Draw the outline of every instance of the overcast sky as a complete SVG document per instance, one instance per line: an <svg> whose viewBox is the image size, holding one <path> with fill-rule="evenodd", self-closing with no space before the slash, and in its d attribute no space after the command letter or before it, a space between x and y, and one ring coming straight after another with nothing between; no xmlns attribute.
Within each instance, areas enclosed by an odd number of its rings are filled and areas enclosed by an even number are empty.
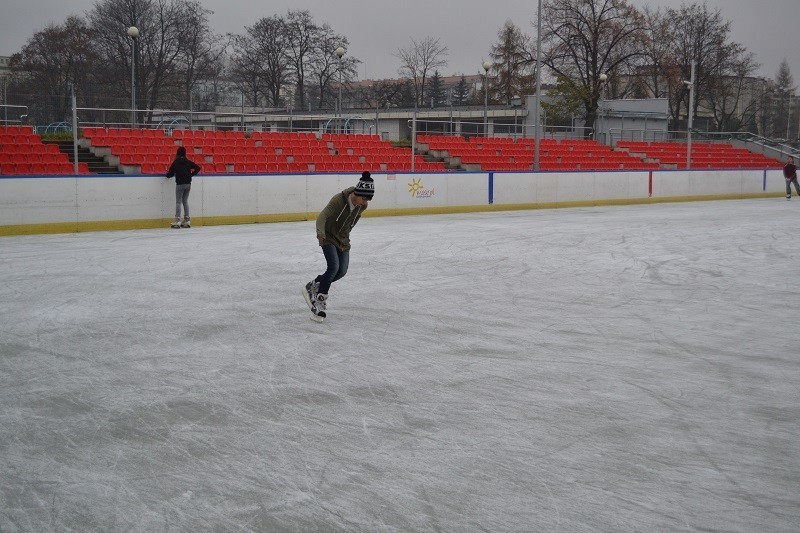
<svg viewBox="0 0 800 533"><path fill-rule="evenodd" d="M358 72L361 79L392 78L397 76L398 62L394 55L398 49L408 47L412 38L419 40L427 36L438 36L449 51L447 67L440 70L443 75L477 73L505 21L510 19L532 37L537 0L291 0L200 0L201 4L212 11L211 24L217 33L243 33L243 29L262 17L285 13L289 10L308 9L317 22L327 22L336 32L347 36L350 41L348 53L363 61ZM796 86L800 83L800 0L706 0L710 8L721 8L724 19L732 21L732 39L744 45L762 65L757 74L773 79L784 56L789 62ZM18 51L34 33L50 23L62 23L69 14L84 14L96 0L0 0L0 55L10 55ZM679 7L683 0L629 0L636 6L660 6Z"/></svg>

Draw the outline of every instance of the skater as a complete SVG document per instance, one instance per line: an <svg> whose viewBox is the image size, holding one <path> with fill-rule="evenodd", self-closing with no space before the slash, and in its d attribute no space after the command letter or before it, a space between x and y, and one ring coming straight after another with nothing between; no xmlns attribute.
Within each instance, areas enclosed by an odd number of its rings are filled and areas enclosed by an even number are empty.
<svg viewBox="0 0 800 533"><path fill-rule="evenodd" d="M321 322L326 316L326 307L329 289L332 283L344 277L348 270L350 245L350 232L360 218L374 194L374 182L369 171L364 171L356 186L350 187L335 195L320 213L316 221L316 234L327 264L327 270L308 283L302 290L305 299L314 315L312 319Z"/></svg>
<svg viewBox="0 0 800 533"><path fill-rule="evenodd" d="M166 175L167 180L175 175L176 183L176 210L175 219L171 226L173 228L191 228L188 199L191 187L192 177L200 173L201 167L186 157L186 148L182 146L177 149L176 159L172 163ZM182 223L180 218L181 212L181 203L183 206L184 218Z"/></svg>
<svg viewBox="0 0 800 533"><path fill-rule="evenodd" d="M800 197L800 188L798 185L797 169L793 157L789 157L783 169L783 173L786 181L786 199L791 201L791 184L794 184L795 190Z"/></svg>

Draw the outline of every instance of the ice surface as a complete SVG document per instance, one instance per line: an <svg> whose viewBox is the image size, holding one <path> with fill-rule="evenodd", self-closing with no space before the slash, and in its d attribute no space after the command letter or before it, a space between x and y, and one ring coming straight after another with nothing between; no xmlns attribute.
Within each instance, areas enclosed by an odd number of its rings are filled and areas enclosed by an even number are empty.
<svg viewBox="0 0 800 533"><path fill-rule="evenodd" d="M325 268L311 222L0 238L0 531L695 531L800 531L800 201L757 200L365 219L354 230L349 275L332 286L327 321L313 323L299 288Z"/></svg>

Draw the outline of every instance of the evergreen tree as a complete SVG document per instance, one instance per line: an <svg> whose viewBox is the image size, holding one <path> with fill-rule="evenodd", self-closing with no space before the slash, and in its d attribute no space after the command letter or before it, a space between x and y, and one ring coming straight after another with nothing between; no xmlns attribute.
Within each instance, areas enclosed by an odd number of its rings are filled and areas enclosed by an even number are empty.
<svg viewBox="0 0 800 533"><path fill-rule="evenodd" d="M509 20L498 33L498 42L492 45L490 55L492 62L492 70L495 76L489 88L489 98L491 102L510 104L514 96L525 94L533 94L535 90L535 54L530 51L535 47L530 38L526 35Z"/></svg>
<svg viewBox="0 0 800 533"><path fill-rule="evenodd" d="M775 113L773 117L773 135L776 137L789 138L789 132L791 125L791 113L790 102L796 88L793 79L787 59L783 58L775 77L774 106Z"/></svg>
<svg viewBox="0 0 800 533"><path fill-rule="evenodd" d="M470 93L471 93L469 85L464 75L462 74L461 78L454 88L452 98L452 102L454 106L464 106L468 104L470 99Z"/></svg>
<svg viewBox="0 0 800 533"><path fill-rule="evenodd" d="M427 100L426 104L435 107L445 106L447 102L447 92L444 86L444 84L438 70L436 70L430 80L427 92Z"/></svg>

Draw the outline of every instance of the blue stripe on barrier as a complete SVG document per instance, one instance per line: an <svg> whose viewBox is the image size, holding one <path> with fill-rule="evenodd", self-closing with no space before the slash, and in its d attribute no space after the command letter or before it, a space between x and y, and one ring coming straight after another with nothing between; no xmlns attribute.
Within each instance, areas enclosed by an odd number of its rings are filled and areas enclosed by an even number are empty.
<svg viewBox="0 0 800 533"><path fill-rule="evenodd" d="M767 171L766 168L763 172L763 182L762 191L765 192L766 190L766 183L767 175Z"/></svg>
<svg viewBox="0 0 800 533"><path fill-rule="evenodd" d="M489 172L488 177L488 201L489 205L493 205L493 196L494 178L494 174L493 172Z"/></svg>

